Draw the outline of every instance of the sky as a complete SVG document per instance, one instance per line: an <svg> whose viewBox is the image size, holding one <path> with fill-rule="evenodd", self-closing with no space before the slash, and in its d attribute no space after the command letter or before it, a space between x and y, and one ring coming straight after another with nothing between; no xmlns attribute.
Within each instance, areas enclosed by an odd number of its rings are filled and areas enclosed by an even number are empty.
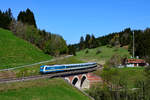
<svg viewBox="0 0 150 100"><path fill-rule="evenodd" d="M132 30L137 29L144 29L150 27L150 0L1 0L0 9L0 10L4 11L8 9L9 8L11 8L14 17L16 18L20 11L25 11L28 7L34 13L37 25L39 29L44 29L49 32L55 33L61 35L66 40L67 44L72 44L77 43L80 41L80 37L82 36L86 37L86 34L92 34L96 36L94 37L98 37L106 35L113 32L118 32L123 30L126 28L130 27Z"/></svg>

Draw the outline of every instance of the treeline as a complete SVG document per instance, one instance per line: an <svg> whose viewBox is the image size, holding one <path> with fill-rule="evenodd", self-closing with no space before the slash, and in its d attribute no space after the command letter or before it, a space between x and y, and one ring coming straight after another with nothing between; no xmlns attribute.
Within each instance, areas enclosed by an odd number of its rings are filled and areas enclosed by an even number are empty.
<svg viewBox="0 0 150 100"><path fill-rule="evenodd" d="M133 31L129 28L128 28L124 29L124 30L120 32L116 32L108 34L108 35L96 38L99 43L100 41L100 45L98 46L109 45L114 46L118 46L122 47L128 45L132 42L132 38L133 34L132 36Z"/></svg>
<svg viewBox="0 0 150 100"><path fill-rule="evenodd" d="M78 44L75 44L73 45L76 51L83 50L81 49L89 48L89 49L98 47L100 44L99 43L93 34L92 35L88 34L87 34L85 38L85 40L83 36L81 36L80 41Z"/></svg>
<svg viewBox="0 0 150 100"><path fill-rule="evenodd" d="M0 11L0 26L2 28L11 30L16 36L28 41L36 46L42 50L46 53L51 55L53 56L57 56L61 54L65 54L68 53L68 48L66 42L63 38L63 37L57 34L54 34L50 32L46 32L45 30L41 30L37 28L36 21L33 12L29 9L28 9L25 11L21 11L18 16L17 19L14 19L12 16L11 9L7 9L9 10L5 12ZM5 20L3 19L9 19L9 21L1 21L1 20Z"/></svg>
<svg viewBox="0 0 150 100"><path fill-rule="evenodd" d="M10 24L13 18L10 7L9 9L4 12L3 13L0 9L0 27L5 29L9 29Z"/></svg>
<svg viewBox="0 0 150 100"><path fill-rule="evenodd" d="M138 57L143 58L149 61L150 63L150 28L148 28L144 30L132 30L129 28L127 28L125 29L124 30L120 32L116 32L109 34L108 35L96 38L92 35L87 34L84 40L83 36L82 38L81 36L80 41L78 44L74 44L73 46L75 49L75 51L77 51L87 48L95 48L101 46L108 45L110 47L115 46L120 47L124 47L125 45L132 56L133 51L132 53L133 39L133 33L134 31L135 39L135 56L140 56Z"/></svg>
<svg viewBox="0 0 150 100"><path fill-rule="evenodd" d="M139 57L145 58L150 64L150 28L145 29L144 31L140 30L136 30L134 31L135 37L135 55L137 56L141 56ZM131 53L132 51L132 43L130 43L130 48L129 49Z"/></svg>
<svg viewBox="0 0 150 100"><path fill-rule="evenodd" d="M94 37L96 36L87 34L84 40L83 36L81 36L80 41L78 44L74 44L74 46L77 51L80 50L87 48L95 48L101 46L107 45L114 46L120 46L120 47L128 45L132 42L132 32L130 28L128 28L120 32L111 33L105 36L100 37L96 38Z"/></svg>
<svg viewBox="0 0 150 100"><path fill-rule="evenodd" d="M86 48L90 48L89 49L98 47L99 44L94 35L87 34L85 38L85 40L83 36L80 38L80 43L71 45L68 45L68 50L70 55L71 54L76 55L76 51L82 50Z"/></svg>
<svg viewBox="0 0 150 100"><path fill-rule="evenodd" d="M139 57L144 59L148 61L149 63L150 61L150 28L148 28L144 30L132 30L129 28L128 28L124 30L123 31L110 34L101 38L102 37L98 38L97 37L97 41L100 41L98 42L103 43L99 46L104 45L117 46L121 47L126 46L128 47L128 50L132 56L133 50L133 31L134 33L134 38L135 42L134 40L135 47L134 45L135 49L135 56L139 56Z"/></svg>
<svg viewBox="0 0 150 100"><path fill-rule="evenodd" d="M132 32L130 28L128 28L120 32L111 33L105 36L100 37L96 38L95 37L94 35L87 34L84 40L83 36L81 36L80 40L81 41L77 44L72 45L75 47L76 51L81 50L87 48L95 48L101 46L107 45L114 46L120 46L120 47L128 45L132 42Z"/></svg>

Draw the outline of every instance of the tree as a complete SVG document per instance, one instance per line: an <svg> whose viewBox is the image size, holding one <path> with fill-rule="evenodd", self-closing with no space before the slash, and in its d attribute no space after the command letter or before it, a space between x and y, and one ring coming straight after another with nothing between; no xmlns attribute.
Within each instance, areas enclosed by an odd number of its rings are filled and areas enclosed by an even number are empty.
<svg viewBox="0 0 150 100"><path fill-rule="evenodd" d="M75 49L73 45L68 45L68 53L72 55L72 53L75 57L76 55Z"/></svg>
<svg viewBox="0 0 150 100"><path fill-rule="evenodd" d="M119 34L115 34L111 40L110 43L111 46L116 46L120 44L119 41Z"/></svg>
<svg viewBox="0 0 150 100"><path fill-rule="evenodd" d="M86 48L90 48L90 38L91 38L89 34L87 34L85 40L85 46Z"/></svg>
<svg viewBox="0 0 150 100"><path fill-rule="evenodd" d="M64 54L68 52L68 50L65 40L60 36L55 34L51 34L51 38L50 39L46 41L44 48L44 52L51 55L55 56L59 56L60 54Z"/></svg>
<svg viewBox="0 0 150 100"><path fill-rule="evenodd" d="M80 49L81 50L85 48L84 42L84 39L82 35L80 39L80 45L79 43Z"/></svg>
<svg viewBox="0 0 150 100"><path fill-rule="evenodd" d="M109 65L107 66L115 67L119 66L122 62L121 60L122 60L120 55L116 54L114 54L107 63Z"/></svg>
<svg viewBox="0 0 150 100"><path fill-rule="evenodd" d="M32 26L37 27L34 15L32 11L31 11L28 7L26 11L21 11L18 16L17 19L17 21L20 21L24 23L30 25L34 25Z"/></svg>
<svg viewBox="0 0 150 100"><path fill-rule="evenodd" d="M0 27L4 28L5 29L9 29L10 24L13 18L10 7L9 9L4 12L3 13L0 9Z"/></svg>
<svg viewBox="0 0 150 100"><path fill-rule="evenodd" d="M98 47L98 42L93 34L92 35L91 37L92 41L91 46L92 44L91 48L95 48Z"/></svg>

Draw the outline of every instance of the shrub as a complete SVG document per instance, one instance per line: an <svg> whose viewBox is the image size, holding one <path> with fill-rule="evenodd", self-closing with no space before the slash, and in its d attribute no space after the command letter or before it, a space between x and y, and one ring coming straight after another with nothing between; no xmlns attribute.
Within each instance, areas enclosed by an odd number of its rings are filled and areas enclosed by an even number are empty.
<svg viewBox="0 0 150 100"><path fill-rule="evenodd" d="M88 54L89 52L89 50L87 50L86 49L85 54Z"/></svg>
<svg viewBox="0 0 150 100"><path fill-rule="evenodd" d="M100 54L101 52L101 50L99 48L96 53L96 54Z"/></svg>
<svg viewBox="0 0 150 100"><path fill-rule="evenodd" d="M116 48L112 51L116 51L114 52L118 51L118 48Z"/></svg>
<svg viewBox="0 0 150 100"><path fill-rule="evenodd" d="M121 64L121 56L117 54L115 54L107 61L109 62L106 62L109 66L114 67L116 67Z"/></svg>
<svg viewBox="0 0 150 100"><path fill-rule="evenodd" d="M108 48L112 48L112 46L111 45L107 45Z"/></svg>

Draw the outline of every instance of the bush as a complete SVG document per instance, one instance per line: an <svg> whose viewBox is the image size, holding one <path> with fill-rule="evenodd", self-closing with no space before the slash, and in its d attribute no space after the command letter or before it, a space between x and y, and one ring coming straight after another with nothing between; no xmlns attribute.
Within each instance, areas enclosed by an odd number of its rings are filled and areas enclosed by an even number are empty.
<svg viewBox="0 0 150 100"><path fill-rule="evenodd" d="M116 67L121 64L121 56L117 54L115 54L107 61L109 62L106 62L109 66L114 67Z"/></svg>
<svg viewBox="0 0 150 100"><path fill-rule="evenodd" d="M87 50L86 49L85 54L88 54L89 52L89 50Z"/></svg>
<svg viewBox="0 0 150 100"><path fill-rule="evenodd" d="M118 48L116 48L112 51L116 51L114 52L118 51Z"/></svg>
<svg viewBox="0 0 150 100"><path fill-rule="evenodd" d="M111 45L107 45L108 48L112 48L112 46Z"/></svg>
<svg viewBox="0 0 150 100"><path fill-rule="evenodd" d="M101 52L101 50L99 48L96 53L96 54L100 54Z"/></svg>

